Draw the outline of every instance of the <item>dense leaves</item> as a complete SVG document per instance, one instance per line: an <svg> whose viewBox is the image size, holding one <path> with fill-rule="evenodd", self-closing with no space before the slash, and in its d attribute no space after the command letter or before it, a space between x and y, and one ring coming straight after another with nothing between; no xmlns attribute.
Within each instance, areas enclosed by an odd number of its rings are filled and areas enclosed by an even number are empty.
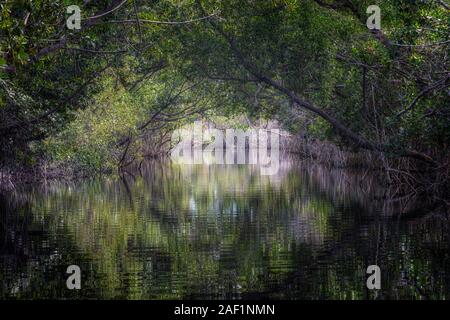
<svg viewBox="0 0 450 320"><path fill-rule="evenodd" d="M367 9L371 1L316 0L218 1L119 1L32 1L7 1L1 5L0 42L1 59L0 84L1 154L4 161L36 157L27 151L46 150L33 142L54 137L61 130L73 130L72 120L77 118L75 127L87 126L91 143L108 136L106 145L111 158L120 159L124 149L136 144L160 127L166 133L178 125L197 117L245 115L252 119L275 119L293 133L329 140L356 151L360 148L380 152L393 159L404 156L421 160L437 166L448 166L448 144L450 140L449 65L449 11L445 1L375 1L381 8L382 30L371 31L366 27ZM106 116L101 120L116 118L125 102L129 116L125 127L105 129L102 121L93 121L97 116L85 116L96 109L101 95ZM83 18L81 30L68 30L65 26L65 7L70 4L80 4ZM78 145L69 133L58 134L58 146ZM183 91L183 99L170 99L178 90ZM77 113L78 109L87 108L92 111ZM166 121L162 121L160 112L166 113ZM180 117L185 112L191 116ZM159 90L165 87L173 90Z"/></svg>

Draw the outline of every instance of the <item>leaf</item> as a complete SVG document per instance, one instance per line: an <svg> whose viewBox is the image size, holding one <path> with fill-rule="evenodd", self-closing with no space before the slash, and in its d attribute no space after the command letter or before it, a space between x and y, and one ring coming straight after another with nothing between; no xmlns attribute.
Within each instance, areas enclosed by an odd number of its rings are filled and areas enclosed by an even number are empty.
<svg viewBox="0 0 450 320"><path fill-rule="evenodd" d="M18 52L17 57L21 63L24 63L28 61L29 57L29 55L22 49Z"/></svg>

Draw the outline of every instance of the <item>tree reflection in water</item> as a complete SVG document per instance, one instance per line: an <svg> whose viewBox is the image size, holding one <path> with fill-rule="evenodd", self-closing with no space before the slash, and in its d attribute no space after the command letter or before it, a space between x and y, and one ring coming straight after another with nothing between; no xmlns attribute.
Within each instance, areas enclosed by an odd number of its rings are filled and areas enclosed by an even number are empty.
<svg viewBox="0 0 450 320"><path fill-rule="evenodd" d="M449 298L450 288L449 228L446 218L438 214L408 216L405 212L411 209L421 210L414 201L394 201L386 198L386 192L367 174L286 161L282 163L278 175L262 177L258 168L244 165L212 166L203 165L177 166L164 162L147 163L133 173L118 177L107 177L69 184L55 183L34 189L1 196L0 293L1 298L89 298L168 299L191 298L362 299ZM382 273L382 290L376 293L366 289L366 267L372 264L380 265ZM82 272L82 290L72 291L65 288L66 268L72 264L80 265Z"/></svg>

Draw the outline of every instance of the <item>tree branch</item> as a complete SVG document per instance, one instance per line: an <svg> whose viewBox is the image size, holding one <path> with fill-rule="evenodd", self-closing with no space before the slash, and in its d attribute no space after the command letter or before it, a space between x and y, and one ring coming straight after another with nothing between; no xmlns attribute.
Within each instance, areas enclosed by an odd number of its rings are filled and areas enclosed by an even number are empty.
<svg viewBox="0 0 450 320"><path fill-rule="evenodd" d="M419 100L430 92L436 89L442 89L447 87L450 86L450 83L445 83L449 78L450 80L450 76L447 76L447 77L438 81L437 82L421 91L418 96L414 99L410 105L396 115L396 117L400 117L415 107ZM442 84L442 88L438 88L441 86Z"/></svg>
<svg viewBox="0 0 450 320"><path fill-rule="evenodd" d="M344 125L337 119L314 105L310 102L301 98L297 94L263 73L253 64L247 61L232 39L216 24L212 21L208 21L214 30L220 34L227 42L230 48L243 67L256 78L261 82L265 83L288 96L293 102L302 108L310 111L322 118L332 125L341 136L348 139L357 146L367 150L385 153L394 153L394 150L391 146L383 144L374 143L355 133L350 129ZM436 166L437 164L432 158L425 154L412 150L406 150L399 152L395 152L398 156L414 158ZM202 11L204 12L199 0L197 3Z"/></svg>

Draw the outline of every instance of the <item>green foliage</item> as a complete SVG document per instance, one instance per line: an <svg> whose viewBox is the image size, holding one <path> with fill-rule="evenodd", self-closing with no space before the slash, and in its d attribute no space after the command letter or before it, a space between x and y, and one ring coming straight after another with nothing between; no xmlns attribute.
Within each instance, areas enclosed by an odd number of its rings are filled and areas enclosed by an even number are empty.
<svg viewBox="0 0 450 320"><path fill-rule="evenodd" d="M372 33L366 27L366 9L373 1L303 0L244 1L238 0L170 1L161 0L150 2L130 2L98 20L84 20L82 30L70 31L65 28L65 1L11 1L1 4L0 43L0 134L0 149L3 159L13 159L16 155L27 152L31 142L56 138L59 151L51 151L52 156L59 160L79 154L81 164L96 167L115 162L123 150L113 145L128 135L145 136L162 120L151 118L166 104L171 106L156 118L164 118L161 134L205 115L238 118L244 115L252 119L277 119L293 132L306 129L308 133L322 139L339 140L339 132L317 114L311 113L292 103L285 93L268 85L257 76L264 75L336 119L359 136L403 150L409 148L424 152L446 149L448 144L450 115L448 93L448 79L444 79L449 66L448 52L449 14L440 4L430 1L384 0L376 1L382 12L382 32ZM92 16L110 6L121 4L117 1L93 1L86 5L79 1L84 17ZM96 107L103 97L110 97L111 105L103 119ZM193 86L171 102L176 90ZM437 83L437 88L421 95L423 91ZM106 74L115 81L104 81ZM81 145L69 139L80 139ZM134 20L137 16L142 20L138 23ZM420 94L419 100L409 107Z"/></svg>
<svg viewBox="0 0 450 320"><path fill-rule="evenodd" d="M308 131L313 137L317 137L321 140L325 140L331 136L332 132L332 128L329 123L324 120L320 118L316 118L315 121L308 126Z"/></svg>
<svg viewBox="0 0 450 320"><path fill-rule="evenodd" d="M44 146L45 150L52 160L65 166L72 166L86 171L99 170L110 170L116 167L120 154L120 150L117 146L118 137L122 137L136 132L136 126L140 110L139 105L134 104L129 94L122 87L114 85L114 81L112 77L108 77L103 81L106 89L94 97L90 107L77 113L75 120L70 123L64 130L55 136L49 138L44 141Z"/></svg>

